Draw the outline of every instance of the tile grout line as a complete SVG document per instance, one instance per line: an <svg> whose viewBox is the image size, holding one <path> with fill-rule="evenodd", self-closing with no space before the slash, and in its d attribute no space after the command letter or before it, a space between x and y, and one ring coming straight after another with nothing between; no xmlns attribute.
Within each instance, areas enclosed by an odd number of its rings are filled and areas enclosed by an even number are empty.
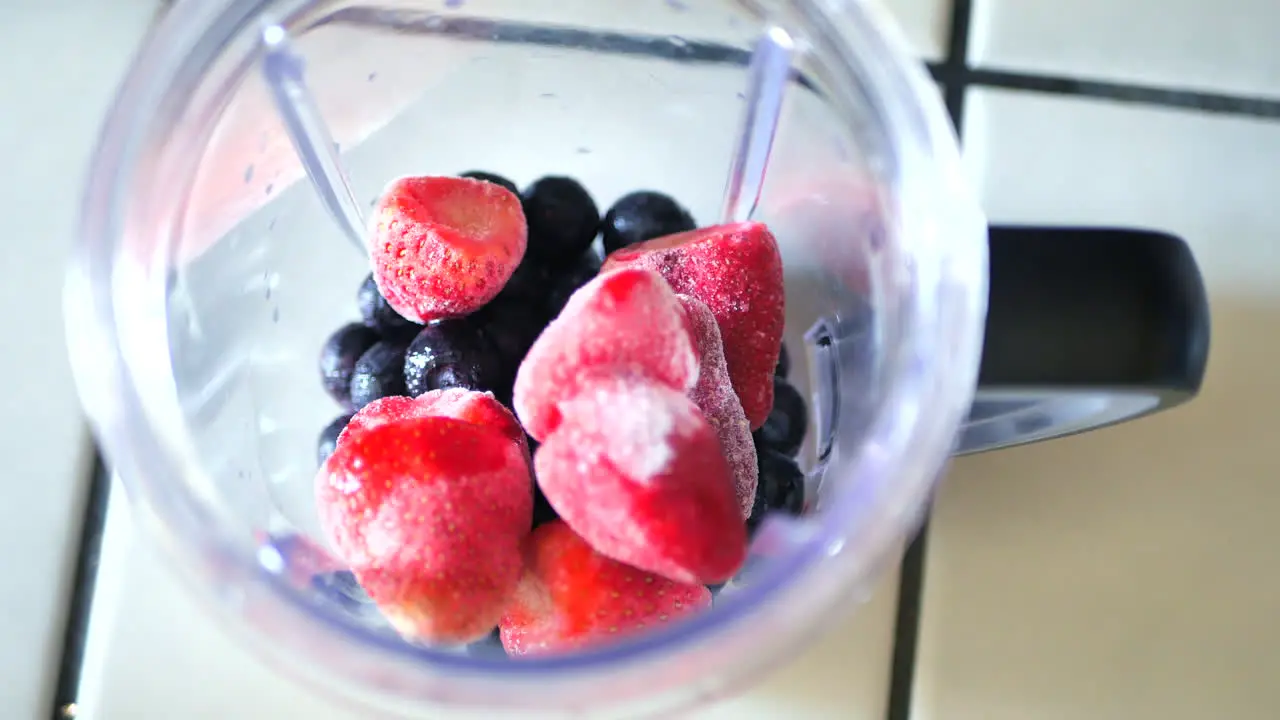
<svg viewBox="0 0 1280 720"><path fill-rule="evenodd" d="M960 73L966 85L1120 101L1151 106L1197 110L1214 113L1280 119L1280 100L1183 89L1161 88L1147 85L1113 82L1044 74L1023 73L994 69L964 68ZM936 76L948 77L952 68L945 66L935 66L932 70Z"/></svg>
<svg viewBox="0 0 1280 720"><path fill-rule="evenodd" d="M71 596L68 605L57 678L49 716L55 720L66 720L74 717L83 664L87 632L99 568L99 560L111 483L103 458L95 445L88 497L85 506L77 549L77 561Z"/></svg>

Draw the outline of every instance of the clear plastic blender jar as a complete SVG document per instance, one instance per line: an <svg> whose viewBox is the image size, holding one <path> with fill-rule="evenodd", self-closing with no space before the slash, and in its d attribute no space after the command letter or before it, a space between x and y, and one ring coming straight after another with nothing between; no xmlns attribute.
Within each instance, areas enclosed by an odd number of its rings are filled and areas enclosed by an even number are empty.
<svg viewBox="0 0 1280 720"><path fill-rule="evenodd" d="M222 625L316 689L386 715L411 715L444 706L482 716L558 714L658 715L727 694L819 632L828 611L864 594L916 524L944 463L953 452L990 448L1122 419L1183 399L1198 387L1196 359L1203 295L1188 256L1158 269L1160 279L1182 272L1176 296L1193 298L1169 334L1195 380L1139 391L1085 373L1030 393L1036 379L982 355L988 296L988 228L962 175L954 136L934 87L876 6L843 0L392 0L371 4L286 0L209 0L177 4L144 45L106 123L88 183L81 242L66 286L71 348L81 393L109 460L126 485L137 520ZM376 614L332 600L310 582L334 563L322 548L313 505L315 434L337 413L316 380L315 353L331 331L354 317L353 295L369 267L349 229L390 179L406 175L447 175L473 169L496 171L523 185L548 173L578 178L604 207L631 189L654 188L679 199L703 225L748 217L768 223L779 240L786 272L786 341L813 418L803 455L808 511L801 517L770 517L755 536L747 568L709 611L665 629L593 650L520 662L405 643ZM970 416L981 361L1013 384L986 377L987 397ZM289 67L270 66L286 35ZM997 328L1003 341L1023 325L1015 317Z"/></svg>

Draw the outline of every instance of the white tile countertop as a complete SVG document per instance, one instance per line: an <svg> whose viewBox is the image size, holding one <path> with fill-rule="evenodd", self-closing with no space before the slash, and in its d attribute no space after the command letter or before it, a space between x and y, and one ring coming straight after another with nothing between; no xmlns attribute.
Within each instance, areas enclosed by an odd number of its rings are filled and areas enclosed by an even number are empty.
<svg viewBox="0 0 1280 720"><path fill-rule="evenodd" d="M932 66L962 127L966 161L992 221L1143 226L1177 233L1189 241L1209 288L1214 327L1209 370L1200 397L1184 408L1093 434L957 460L937 497L926 540L866 603L832 626L819 643L740 697L694 715L715 720L776 717L852 720L1273 718L1279 716L1280 580L1267 570L1280 538L1280 461L1269 431L1280 422L1280 340L1280 209L1280 48L1266 31L1280 23L1280 6L1260 0L1090 1L886 0L911 43ZM0 508L0 588L8 600L0 619L0 704L7 719L44 718L63 712L93 719L355 717L279 677L213 625L134 532L122 492L112 493L97 555L96 508L90 507L88 543L80 542L92 457L66 365L59 308L62 261L71 241L79 183L101 114L128 57L158 9L157 0L19 0L6 6L0 37L0 146L16 169L0 192L14 241L6 246L0 327L13 350L0 447L11 471ZM88 548L92 591L68 614L82 544Z"/></svg>

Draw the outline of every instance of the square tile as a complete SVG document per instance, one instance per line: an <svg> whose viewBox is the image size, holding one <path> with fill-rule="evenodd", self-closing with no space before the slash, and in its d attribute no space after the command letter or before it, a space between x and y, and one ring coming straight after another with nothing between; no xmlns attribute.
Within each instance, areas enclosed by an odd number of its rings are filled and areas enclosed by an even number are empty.
<svg viewBox="0 0 1280 720"><path fill-rule="evenodd" d="M1275 43L1275 29L1280 25L1280 5L1270 0L1226 0L1217 4L1199 0L1078 0L1070 3L1053 0L976 0L969 61L979 66L1146 84L1183 89L1280 97L1280 44Z"/></svg>
<svg viewBox="0 0 1280 720"><path fill-rule="evenodd" d="M947 46L952 0L880 0L901 27L908 41L922 58L928 60L941 60L947 53Z"/></svg>
<svg viewBox="0 0 1280 720"><path fill-rule="evenodd" d="M44 717L48 713L62 648L66 603L70 588L89 472L90 448L68 362L63 330L61 293L66 260L74 237L81 183L100 122L119 77L156 9L151 0L125 0L108 4L78 0L7 5L0 27L0 118L0 151L10 169L0 180L0 211L6 222L3 270L0 275L0 331L7 348L0 365L9 381L4 394L4 424L0 444L7 480L0 509L0 596L6 598L0 620L0 706L8 718Z"/></svg>
<svg viewBox="0 0 1280 720"><path fill-rule="evenodd" d="M914 713L918 720L1202 718L1271 718L1279 705L1280 643L1280 579L1272 570L1280 532L1280 462L1272 430L1280 419L1280 375L1273 360L1280 352L1280 218L1272 190L1280 184L1280 124L1023 94L981 91L970 100L970 161L993 221L1138 225L1173 231L1189 240L1209 288L1214 326L1208 373L1200 398L1177 410L1092 434L960 459L937 499L929 545Z"/></svg>

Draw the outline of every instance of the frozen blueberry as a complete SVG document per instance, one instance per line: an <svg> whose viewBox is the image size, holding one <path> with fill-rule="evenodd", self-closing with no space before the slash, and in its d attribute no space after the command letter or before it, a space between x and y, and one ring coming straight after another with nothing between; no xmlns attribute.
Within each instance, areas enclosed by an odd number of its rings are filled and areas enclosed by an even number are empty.
<svg viewBox="0 0 1280 720"><path fill-rule="evenodd" d="M574 261L586 251L598 232L600 221L598 208L585 188L575 180L565 177L544 177L525 189L522 195L523 206L528 226L528 252L549 263L560 264Z"/></svg>
<svg viewBox="0 0 1280 720"><path fill-rule="evenodd" d="M544 262L527 252L524 257L504 286L491 303L518 302L538 302L548 293L551 280L551 271Z"/></svg>
<svg viewBox="0 0 1280 720"><path fill-rule="evenodd" d="M322 430L318 438L317 453L317 465L323 465L328 458L335 451L338 437L348 424L352 416L350 413L336 418Z"/></svg>
<svg viewBox="0 0 1280 720"><path fill-rule="evenodd" d="M353 408L358 410L373 401L383 397L406 395L406 389L404 372L406 344L400 340L383 340L374 344L358 361L352 376L351 389L351 399Z"/></svg>
<svg viewBox="0 0 1280 720"><path fill-rule="evenodd" d="M379 340L378 333L365 325L354 323L344 326L331 335L322 347L319 362L322 384L326 392L344 407L351 407L351 380L357 362L361 356Z"/></svg>
<svg viewBox="0 0 1280 720"><path fill-rule="evenodd" d="M787 378L791 368L791 359L787 347L784 343L780 348L779 358L775 370L775 376L783 378Z"/></svg>
<svg viewBox="0 0 1280 720"><path fill-rule="evenodd" d="M550 289L546 296L545 305L547 316L552 319L558 316L572 294L596 276L600 269L602 262L595 250L591 249L581 255L576 261L559 272L552 280Z"/></svg>
<svg viewBox="0 0 1280 720"><path fill-rule="evenodd" d="M799 515L804 510L804 475L794 459L766 447L757 446L757 454L759 477L756 495L751 515L747 521L748 530L755 531L767 512L782 512L793 515Z"/></svg>
<svg viewBox="0 0 1280 720"><path fill-rule="evenodd" d="M512 377L530 348L547 324L547 317L541 303L494 300L471 319L480 324L483 333L489 340L508 372Z"/></svg>
<svg viewBox="0 0 1280 720"><path fill-rule="evenodd" d="M728 583L718 583L705 586L709 590L713 597L717 596L726 585Z"/></svg>
<svg viewBox="0 0 1280 720"><path fill-rule="evenodd" d="M401 316L387 302L378 289L371 273L362 283L357 293L357 304L364 323L386 334L411 336L422 326Z"/></svg>
<svg viewBox="0 0 1280 720"><path fill-rule="evenodd" d="M791 457L795 457L801 449L808 427L808 410L805 402L798 390L783 378L775 376L773 383L774 387L774 404L764 423L755 433L756 443Z"/></svg>
<svg viewBox="0 0 1280 720"><path fill-rule="evenodd" d="M502 658L507 656L501 642L499 631L495 628L489 635L482 639L468 644L465 648L465 652L472 657L483 658Z"/></svg>
<svg viewBox="0 0 1280 720"><path fill-rule="evenodd" d="M535 489L533 511L533 527L539 527L543 525L559 519L558 513L550 504L539 487L535 484Z"/></svg>
<svg viewBox="0 0 1280 720"><path fill-rule="evenodd" d="M311 586L324 597L350 611L362 610L373 605L372 601L350 571L338 571L314 576L311 580Z"/></svg>
<svg viewBox="0 0 1280 720"><path fill-rule="evenodd" d="M431 390L453 388L463 388L480 391L492 391L499 395L505 382L503 365L491 343L471 318L441 320L426 327L413 339L405 356L403 368L408 394L415 397Z"/></svg>
<svg viewBox="0 0 1280 720"><path fill-rule="evenodd" d="M606 255L624 247L664 236L695 229L696 223L688 211L667 195L652 191L637 191L629 194L618 200L606 214L602 227L603 244Z"/></svg>
<svg viewBox="0 0 1280 720"><path fill-rule="evenodd" d="M503 187L514 194L519 195L519 189L512 181L502 176L484 171L473 170L467 172L461 173L461 177L480 180Z"/></svg>

